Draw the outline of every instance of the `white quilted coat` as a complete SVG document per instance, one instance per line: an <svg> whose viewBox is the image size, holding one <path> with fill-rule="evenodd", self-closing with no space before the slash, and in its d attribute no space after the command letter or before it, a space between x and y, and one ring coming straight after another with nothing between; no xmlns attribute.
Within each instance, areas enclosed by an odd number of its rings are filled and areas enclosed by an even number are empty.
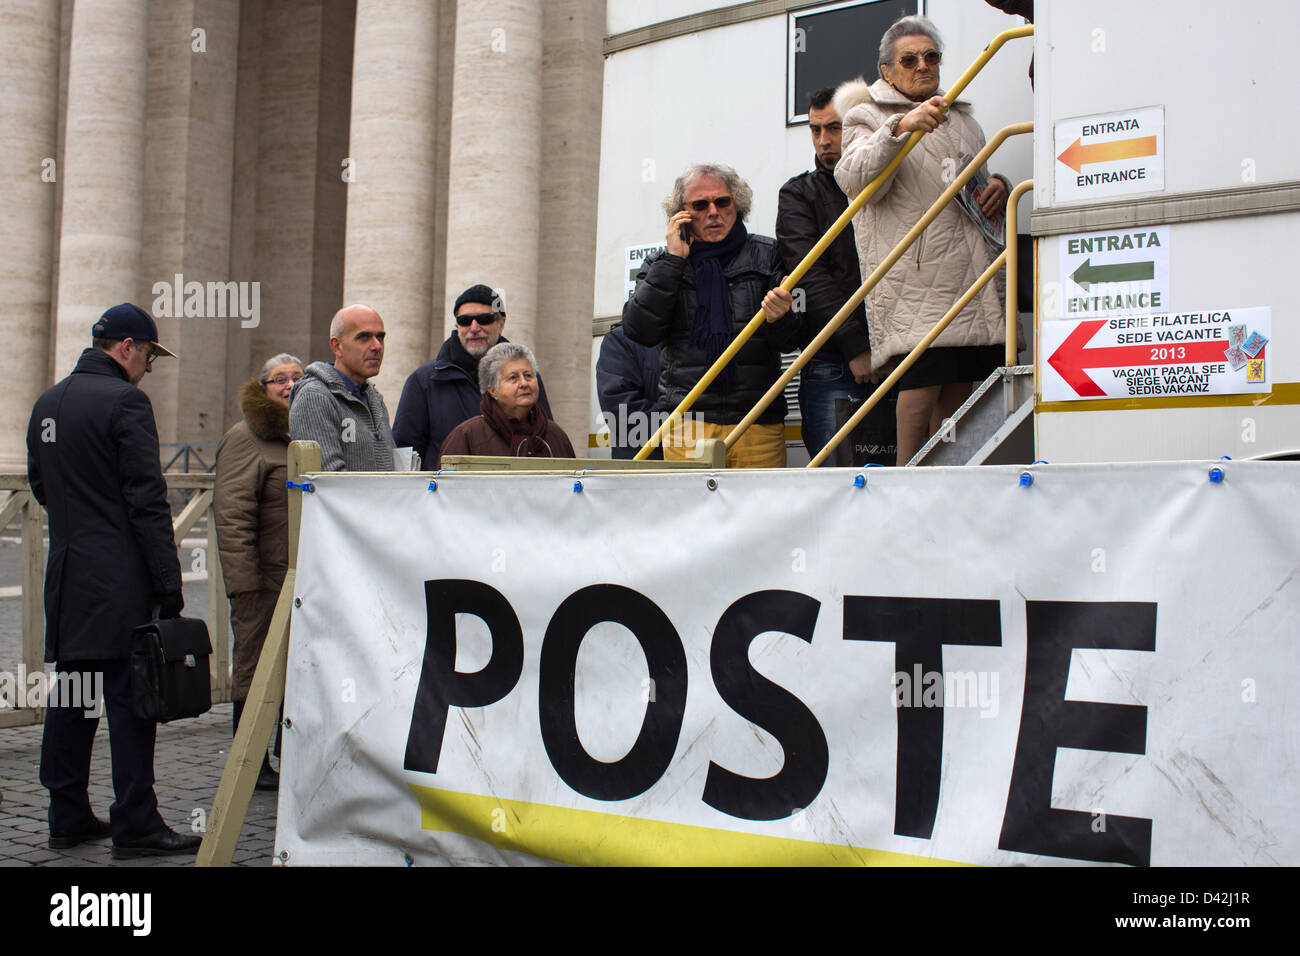
<svg viewBox="0 0 1300 956"><path fill-rule="evenodd" d="M976 226L955 203L950 203L869 295L867 312L874 370L911 351L995 257ZM985 144L984 134L969 113L969 105L960 100L949 109L949 121L924 136L899 167L854 218L854 228L864 281L961 170L961 154L975 155ZM906 141L907 134L892 138L887 125L892 116L910 111L915 105L882 79L869 86L861 78L843 83L834 94L834 107L843 120L843 149L834 176L850 200L884 168ZM933 344L937 346L997 345L1005 341L1004 307L1000 299L1003 282L1000 275L961 312Z"/></svg>

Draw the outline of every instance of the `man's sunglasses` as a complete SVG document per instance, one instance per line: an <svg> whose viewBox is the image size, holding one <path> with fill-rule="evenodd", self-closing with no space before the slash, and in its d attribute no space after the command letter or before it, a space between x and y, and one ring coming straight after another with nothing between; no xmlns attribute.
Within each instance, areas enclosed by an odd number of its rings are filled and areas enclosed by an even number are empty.
<svg viewBox="0 0 1300 956"><path fill-rule="evenodd" d="M906 69L914 69L923 57L926 65L932 67L936 66L941 62L942 54L938 51L932 49L921 55L914 53L907 53L901 56L898 60L899 65Z"/></svg>
<svg viewBox="0 0 1300 956"><path fill-rule="evenodd" d="M453 316L459 327L469 327L472 323L477 321L480 325L485 327L494 324L500 316L495 312L478 314L462 314Z"/></svg>
<svg viewBox="0 0 1300 956"><path fill-rule="evenodd" d="M696 212L703 212L707 210L711 204L719 210L727 209L732 204L732 197L728 195L724 195L711 199L698 199L688 202L686 205Z"/></svg>

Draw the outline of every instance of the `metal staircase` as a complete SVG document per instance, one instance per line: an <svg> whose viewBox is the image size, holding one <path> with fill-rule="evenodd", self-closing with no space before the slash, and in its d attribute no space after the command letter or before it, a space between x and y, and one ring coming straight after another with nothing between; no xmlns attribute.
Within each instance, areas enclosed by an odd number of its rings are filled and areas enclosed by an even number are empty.
<svg viewBox="0 0 1300 956"><path fill-rule="evenodd" d="M1033 383L1033 365L1019 365L999 368L977 387L969 398L909 462L907 466L1006 464L1028 464L1034 460Z"/></svg>

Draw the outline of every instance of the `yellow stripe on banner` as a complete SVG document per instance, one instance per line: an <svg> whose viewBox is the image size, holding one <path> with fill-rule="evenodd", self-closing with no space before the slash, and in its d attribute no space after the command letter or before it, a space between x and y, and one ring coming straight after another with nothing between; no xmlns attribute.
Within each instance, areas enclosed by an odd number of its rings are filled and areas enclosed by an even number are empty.
<svg viewBox="0 0 1300 956"><path fill-rule="evenodd" d="M1280 383L1274 385L1271 393L1255 393L1203 396L1172 396L1152 398L1122 398L1072 401L1036 402L1035 413L1076 412L1176 408L1197 408L1300 404L1300 383Z"/></svg>
<svg viewBox="0 0 1300 956"><path fill-rule="evenodd" d="M421 807L421 829L464 834L506 850L513 850L577 866L962 866L967 864L921 856L747 833L449 791L409 784Z"/></svg>

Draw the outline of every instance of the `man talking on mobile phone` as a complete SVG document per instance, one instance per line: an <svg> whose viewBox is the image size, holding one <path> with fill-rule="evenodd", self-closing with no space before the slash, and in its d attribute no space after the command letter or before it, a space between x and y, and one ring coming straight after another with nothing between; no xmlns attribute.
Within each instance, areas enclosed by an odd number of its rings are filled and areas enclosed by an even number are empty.
<svg viewBox="0 0 1300 956"><path fill-rule="evenodd" d="M671 195L662 203L667 216L666 251L648 257L637 276L635 291L623 308L623 329L629 339L644 346L662 346L658 410L673 411L761 307L768 322L750 338L696 402L684 421L664 436L665 460L690 458L698 439L724 439L780 376L780 352L798 349L802 332L798 316L791 315L792 295L780 287L783 268L773 238L749 234L744 224L752 204L752 190L729 165L711 164L690 166L675 181ZM727 467L785 467L784 424L786 402L778 397L727 452Z"/></svg>

